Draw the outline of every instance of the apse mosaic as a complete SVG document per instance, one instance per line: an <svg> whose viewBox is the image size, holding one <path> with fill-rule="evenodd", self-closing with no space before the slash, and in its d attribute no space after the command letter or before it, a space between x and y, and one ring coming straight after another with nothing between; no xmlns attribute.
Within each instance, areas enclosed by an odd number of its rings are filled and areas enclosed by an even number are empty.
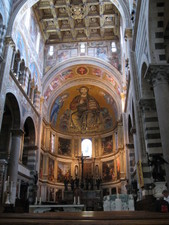
<svg viewBox="0 0 169 225"><path fill-rule="evenodd" d="M121 90L120 86L119 85L113 76L107 73L102 69L97 67L93 67L88 65L82 65L80 66L73 66L63 70L56 76L52 79L44 93L44 99L47 101L49 99L50 95L52 95L56 89L63 85L65 81L71 81L71 79L82 77L89 76L100 79L103 81L106 81L110 83L118 96L120 96Z"/></svg>
<svg viewBox="0 0 169 225"><path fill-rule="evenodd" d="M57 175L57 181L60 182L64 182L65 179L70 180L71 174L71 164L69 163L58 162Z"/></svg>
<svg viewBox="0 0 169 225"><path fill-rule="evenodd" d="M116 104L112 97L107 93L100 88L89 85L85 86L78 86L67 89L64 93L57 97L52 107L50 115L50 121L53 127L58 130L69 133L97 133L112 130L116 124L117 118L117 109ZM63 148L66 155L66 151L65 147L62 147L61 152Z"/></svg>

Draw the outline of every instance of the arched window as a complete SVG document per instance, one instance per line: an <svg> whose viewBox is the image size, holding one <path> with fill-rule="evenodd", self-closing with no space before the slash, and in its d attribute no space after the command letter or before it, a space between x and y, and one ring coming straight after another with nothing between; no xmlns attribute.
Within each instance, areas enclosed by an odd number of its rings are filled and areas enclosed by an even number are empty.
<svg viewBox="0 0 169 225"><path fill-rule="evenodd" d="M81 147L83 156L87 156L91 157L92 155L92 141L89 139L83 139L81 143Z"/></svg>
<svg viewBox="0 0 169 225"><path fill-rule="evenodd" d="M51 45L49 48L48 54L51 56L53 56L54 52L54 46Z"/></svg>
<svg viewBox="0 0 169 225"><path fill-rule="evenodd" d="M80 46L80 51L81 53L85 53L86 49L85 43L81 43Z"/></svg>
<svg viewBox="0 0 169 225"><path fill-rule="evenodd" d="M113 42L111 44L111 49L114 54L117 50L116 45L116 44L117 43Z"/></svg>

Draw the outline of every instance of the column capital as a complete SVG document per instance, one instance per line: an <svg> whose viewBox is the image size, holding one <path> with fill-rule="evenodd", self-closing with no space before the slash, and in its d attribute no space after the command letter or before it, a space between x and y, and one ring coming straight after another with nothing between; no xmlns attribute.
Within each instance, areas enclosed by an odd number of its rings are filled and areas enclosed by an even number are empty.
<svg viewBox="0 0 169 225"><path fill-rule="evenodd" d="M146 79L155 86L161 83L167 83L169 80L169 65L163 64L164 65L160 64L162 65L156 65L150 64L150 65L147 70L145 75L145 79Z"/></svg>
<svg viewBox="0 0 169 225"><path fill-rule="evenodd" d="M15 44L11 36L6 36L5 39L5 44L7 45L11 45L11 47L15 47Z"/></svg>
<svg viewBox="0 0 169 225"><path fill-rule="evenodd" d="M130 28L126 28L125 31L125 35L124 33L125 39L125 40L133 38L132 37L132 29Z"/></svg>
<svg viewBox="0 0 169 225"><path fill-rule="evenodd" d="M21 129L11 129L12 134L15 136L20 136L24 135L24 131Z"/></svg>
<svg viewBox="0 0 169 225"><path fill-rule="evenodd" d="M139 104L140 108L143 112L146 111L155 110L156 108L155 99L143 99L143 98L139 100Z"/></svg>

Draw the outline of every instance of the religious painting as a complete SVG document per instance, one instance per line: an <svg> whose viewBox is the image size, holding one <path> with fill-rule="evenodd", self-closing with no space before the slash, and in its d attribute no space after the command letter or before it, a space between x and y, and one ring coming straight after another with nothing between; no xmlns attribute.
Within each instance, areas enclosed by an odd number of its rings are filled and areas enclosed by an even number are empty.
<svg viewBox="0 0 169 225"><path fill-rule="evenodd" d="M65 179L70 180L71 176L71 164L69 163L58 162L58 166L57 170L58 172L57 177L57 181L60 182L64 182Z"/></svg>
<svg viewBox="0 0 169 225"><path fill-rule="evenodd" d="M81 67L77 67L76 72L78 75L87 75L89 71L87 67L83 66L79 66Z"/></svg>
<svg viewBox="0 0 169 225"><path fill-rule="evenodd" d="M67 156L71 156L71 140L70 139L60 138L59 136L58 145L58 154L61 155Z"/></svg>
<svg viewBox="0 0 169 225"><path fill-rule="evenodd" d="M26 46L23 38L20 32L17 33L16 43L18 50L19 48L21 58L23 58L26 64L27 60L26 47Z"/></svg>
<svg viewBox="0 0 169 225"><path fill-rule="evenodd" d="M41 180L43 177L43 154L41 152L40 157L40 169L39 176Z"/></svg>
<svg viewBox="0 0 169 225"><path fill-rule="evenodd" d="M60 62L65 61L65 60L70 58L70 50L59 50L58 53L58 61Z"/></svg>
<svg viewBox="0 0 169 225"><path fill-rule="evenodd" d="M73 71L71 69L67 69L69 70L66 70L61 73L61 77L65 80L66 80L73 77Z"/></svg>
<svg viewBox="0 0 169 225"><path fill-rule="evenodd" d="M39 77L36 64L33 62L31 63L29 68L30 68L31 75L35 82L35 85L38 85L39 83Z"/></svg>
<svg viewBox="0 0 169 225"><path fill-rule="evenodd" d="M113 151L113 141L112 134L111 136L105 137L101 139L101 143L103 155L112 153Z"/></svg>
<svg viewBox="0 0 169 225"><path fill-rule="evenodd" d="M110 56L109 61L120 73L121 71L121 51L119 43L116 42L116 52L111 52L111 58Z"/></svg>
<svg viewBox="0 0 169 225"><path fill-rule="evenodd" d="M98 68L92 68L92 74L96 76L101 78L103 74L103 70L102 70Z"/></svg>
<svg viewBox="0 0 169 225"><path fill-rule="evenodd" d="M107 54L108 56L107 51L107 47L99 47L97 48L96 49L96 57L97 57L104 60L105 62L106 60L107 62L108 58Z"/></svg>
<svg viewBox="0 0 169 225"><path fill-rule="evenodd" d="M120 159L118 157L116 161L117 171L117 180L121 179L120 178Z"/></svg>
<svg viewBox="0 0 169 225"><path fill-rule="evenodd" d="M116 180L115 170L114 165L114 160L110 160L112 161L104 162L103 161L102 168L102 176L103 182L112 182Z"/></svg>
<svg viewBox="0 0 169 225"><path fill-rule="evenodd" d="M120 87L117 83L113 77L114 76L109 75L111 74L106 74L106 79L112 84L116 91L119 96L121 93Z"/></svg>
<svg viewBox="0 0 169 225"><path fill-rule="evenodd" d="M48 180L50 181L54 181L54 160L50 158L49 157L49 161L48 172Z"/></svg>
<svg viewBox="0 0 169 225"><path fill-rule="evenodd" d="M30 22L30 32L31 36L30 34L32 41L32 43L36 44L36 40L39 28L38 29L38 24L35 18L35 16L33 12L34 11L31 11Z"/></svg>

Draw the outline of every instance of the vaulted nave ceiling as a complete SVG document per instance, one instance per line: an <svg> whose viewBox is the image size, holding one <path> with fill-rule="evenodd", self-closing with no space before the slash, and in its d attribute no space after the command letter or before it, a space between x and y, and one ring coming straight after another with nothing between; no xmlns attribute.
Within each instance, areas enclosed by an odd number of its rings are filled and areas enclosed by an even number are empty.
<svg viewBox="0 0 169 225"><path fill-rule="evenodd" d="M118 40L120 35L120 16L119 12L116 7L112 4L110 0L41 0L34 6L34 10L36 15L42 32L46 43L48 44L68 42L90 41L103 40Z"/></svg>
<svg viewBox="0 0 169 225"><path fill-rule="evenodd" d="M118 10L110 0L39 0L33 7L34 12L45 42L45 63L43 83L44 107L44 116L54 129L60 132L73 135L80 134L99 134L109 132L114 129L120 116L121 108L121 66L120 31L120 14ZM85 110L79 109L77 105L80 101L81 90L85 91L86 88L87 94L87 99L83 98ZM80 43L85 43L85 52L80 52ZM112 52L112 42L115 43L116 50ZM51 45L53 47L51 56L49 53Z"/></svg>

